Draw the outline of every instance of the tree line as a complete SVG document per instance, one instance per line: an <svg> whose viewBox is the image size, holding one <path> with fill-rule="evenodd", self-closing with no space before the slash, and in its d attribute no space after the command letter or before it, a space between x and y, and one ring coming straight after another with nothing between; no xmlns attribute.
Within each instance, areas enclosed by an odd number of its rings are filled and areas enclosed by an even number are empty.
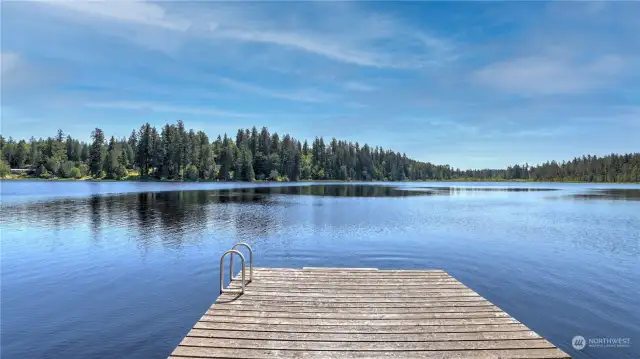
<svg viewBox="0 0 640 359"><path fill-rule="evenodd" d="M640 153L614 154L601 157L588 155L561 162L553 161L531 166L518 164L501 169L463 170L410 159L404 154L380 147L332 139L327 142L321 137L317 137L310 143L298 140L287 134L270 133L267 128L239 129L234 139L226 134L212 140L202 131L187 130L181 120L174 124L167 124L159 129L146 123L128 137L106 139L103 129L97 128L91 133L91 142L84 142L67 135L61 130L53 137L26 140L0 137L0 176L5 177L11 169L26 169L30 175L39 177L82 178L88 177L113 179L136 178L141 179L247 181L261 180L284 181L313 180L393 181L448 180L521 180L546 181L627 182L640 182Z"/></svg>

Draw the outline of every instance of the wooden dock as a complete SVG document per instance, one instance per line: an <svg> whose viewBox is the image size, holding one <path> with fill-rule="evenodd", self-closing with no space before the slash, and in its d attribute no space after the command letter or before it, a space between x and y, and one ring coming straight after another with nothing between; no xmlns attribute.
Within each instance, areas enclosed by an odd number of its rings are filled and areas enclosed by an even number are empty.
<svg viewBox="0 0 640 359"><path fill-rule="evenodd" d="M254 268L252 281L246 286L244 294L223 293L200 319L172 353L170 358L382 358L570 358L568 355L442 270L388 270L341 268L306 268L300 269ZM228 288L240 289L240 281L237 276Z"/></svg>

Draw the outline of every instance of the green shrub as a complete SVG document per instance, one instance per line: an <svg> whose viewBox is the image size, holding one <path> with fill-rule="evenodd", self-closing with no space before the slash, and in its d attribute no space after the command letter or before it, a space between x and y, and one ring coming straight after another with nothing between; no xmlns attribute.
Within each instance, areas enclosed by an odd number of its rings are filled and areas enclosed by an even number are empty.
<svg viewBox="0 0 640 359"><path fill-rule="evenodd" d="M192 181L197 181L199 177L199 172L197 168L194 165L190 164L185 168L184 172L184 176L185 180Z"/></svg>
<svg viewBox="0 0 640 359"><path fill-rule="evenodd" d="M126 176L127 172L125 167L121 164L118 164L113 170L113 175L116 179L120 179Z"/></svg>
<svg viewBox="0 0 640 359"><path fill-rule="evenodd" d="M40 177L44 176L42 175L48 172L47 171L44 165L41 164L36 170L35 172L36 176Z"/></svg>
<svg viewBox="0 0 640 359"><path fill-rule="evenodd" d="M46 169L52 173L53 174L59 173L58 172L59 170L61 165L59 160L53 158L49 158L46 162Z"/></svg>
<svg viewBox="0 0 640 359"><path fill-rule="evenodd" d="M8 164L5 161L1 160L0 161L0 178L3 178L9 175L10 173L10 168Z"/></svg>
<svg viewBox="0 0 640 359"><path fill-rule="evenodd" d="M72 172L76 168L74 163L70 161L64 161L66 162L62 163L59 169L58 173L61 177L66 178L73 178L74 176Z"/></svg>
<svg viewBox="0 0 640 359"><path fill-rule="evenodd" d="M39 176L40 178L47 179L51 178L51 174L45 169L43 169L43 170Z"/></svg>
<svg viewBox="0 0 640 359"><path fill-rule="evenodd" d="M80 171L82 177L89 175L89 166L86 164L80 164L78 167L78 168Z"/></svg>
<svg viewBox="0 0 640 359"><path fill-rule="evenodd" d="M72 178L79 179L83 177L83 176L80 169L76 167L74 167L71 171L71 176Z"/></svg>

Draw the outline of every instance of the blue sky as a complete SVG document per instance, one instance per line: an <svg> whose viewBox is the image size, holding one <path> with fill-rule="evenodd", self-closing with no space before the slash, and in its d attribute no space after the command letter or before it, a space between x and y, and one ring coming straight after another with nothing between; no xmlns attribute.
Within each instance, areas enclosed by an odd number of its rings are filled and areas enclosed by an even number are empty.
<svg viewBox="0 0 640 359"><path fill-rule="evenodd" d="M148 2L138 1L85 2L71 1L2 2L2 73L1 131L5 137L53 136L58 128L85 140L93 128L100 127L109 135L124 136L147 121L157 126L182 119L188 128L205 130L212 138L224 132L234 135L238 127L264 126L303 139L318 135L368 143L403 152L413 158L465 168L501 167L508 164L568 159L577 155L640 151L640 3L628 2L317 2Z"/></svg>

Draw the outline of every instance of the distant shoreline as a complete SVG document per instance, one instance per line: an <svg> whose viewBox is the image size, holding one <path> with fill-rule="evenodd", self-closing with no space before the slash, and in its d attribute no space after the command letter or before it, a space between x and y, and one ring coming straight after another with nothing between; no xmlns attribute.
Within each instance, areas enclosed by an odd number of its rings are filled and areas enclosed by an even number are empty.
<svg viewBox="0 0 640 359"><path fill-rule="evenodd" d="M69 178L45 178L18 176L12 175L6 177L0 178L0 181L33 181L86 182L137 182L141 183L148 182L155 182L160 183L164 182L177 183L293 183L307 183L311 182L320 183L375 183L426 183L443 182L480 183L484 182L495 183L550 183L573 184L640 184L640 182L608 182L566 181L542 181L519 179L508 180L504 179L454 179L430 180L386 181L370 180L372 181L328 180L310 180L288 181L255 180L251 182L245 181L239 181L201 180L193 181L185 180L163 179L148 178L148 179L133 178L119 179L98 179L90 177L86 177L77 179Z"/></svg>

